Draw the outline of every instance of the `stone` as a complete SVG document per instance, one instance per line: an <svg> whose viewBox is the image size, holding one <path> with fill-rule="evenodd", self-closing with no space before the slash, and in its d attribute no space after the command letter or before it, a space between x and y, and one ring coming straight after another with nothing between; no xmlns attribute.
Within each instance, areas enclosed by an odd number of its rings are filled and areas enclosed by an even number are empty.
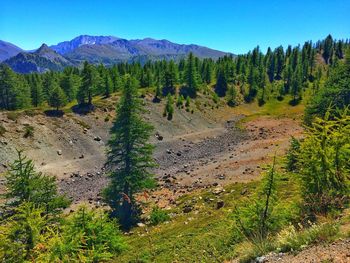
<svg viewBox="0 0 350 263"><path fill-rule="evenodd" d="M62 155L62 150L57 150L57 154L60 155Z"/></svg>
<svg viewBox="0 0 350 263"><path fill-rule="evenodd" d="M96 141L101 141L101 137L97 136L95 136L94 139Z"/></svg>
<svg viewBox="0 0 350 263"><path fill-rule="evenodd" d="M136 224L138 225L136 226L140 227L144 227L147 226L143 223L140 222Z"/></svg>
<svg viewBox="0 0 350 263"><path fill-rule="evenodd" d="M224 205L224 201L222 200L218 200L216 206L217 209L219 209L223 207Z"/></svg>
<svg viewBox="0 0 350 263"><path fill-rule="evenodd" d="M193 207L191 206L186 206L183 208L183 212L186 213L188 213L192 211L193 209Z"/></svg>
<svg viewBox="0 0 350 263"><path fill-rule="evenodd" d="M223 187L219 186L217 187L212 190L212 193L216 195L220 194L225 191Z"/></svg>

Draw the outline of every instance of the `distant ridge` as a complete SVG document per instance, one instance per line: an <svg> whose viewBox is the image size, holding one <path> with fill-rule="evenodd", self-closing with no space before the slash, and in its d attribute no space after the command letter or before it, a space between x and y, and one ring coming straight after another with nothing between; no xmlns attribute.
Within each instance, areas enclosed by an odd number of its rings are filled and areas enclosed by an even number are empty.
<svg viewBox="0 0 350 263"><path fill-rule="evenodd" d="M6 51L8 55L4 55L4 63L9 65L14 70L21 73L38 72L44 72L50 70L62 70L64 67L72 65L78 66L84 61L96 64L101 63L108 66L116 63L125 62L139 62L143 64L150 60L179 60L185 57L191 52L196 56L200 58L210 58L215 60L223 56L232 54L193 44L187 45L174 43L164 39L160 40L149 38L129 40L111 36L97 36L81 35L71 40L58 43L49 47L45 43L38 49L32 52L25 52L19 48L11 44L6 42Z"/></svg>

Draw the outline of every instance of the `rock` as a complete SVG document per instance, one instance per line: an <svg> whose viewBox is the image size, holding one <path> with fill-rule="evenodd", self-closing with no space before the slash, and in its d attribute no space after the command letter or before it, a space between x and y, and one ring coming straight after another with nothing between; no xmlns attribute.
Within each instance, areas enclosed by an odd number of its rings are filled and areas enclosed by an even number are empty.
<svg viewBox="0 0 350 263"><path fill-rule="evenodd" d="M60 155L62 155L62 150L57 150L57 154Z"/></svg>
<svg viewBox="0 0 350 263"><path fill-rule="evenodd" d="M138 225L136 226L141 227L145 227L146 225L140 222L136 224Z"/></svg>
<svg viewBox="0 0 350 263"><path fill-rule="evenodd" d="M81 154L79 157L79 159L83 159L84 158L84 154Z"/></svg>
<svg viewBox="0 0 350 263"><path fill-rule="evenodd" d="M218 200L216 206L217 209L219 209L223 207L224 205L224 201L222 200Z"/></svg>
<svg viewBox="0 0 350 263"><path fill-rule="evenodd" d="M170 149L168 149L165 151L169 154L171 154L172 153Z"/></svg>
<svg viewBox="0 0 350 263"><path fill-rule="evenodd" d="M258 263L262 263L267 262L267 258L264 256L260 256L262 257L257 257L255 261Z"/></svg>
<svg viewBox="0 0 350 263"><path fill-rule="evenodd" d="M247 188L245 188L241 191L241 195L245 195L248 191Z"/></svg>
<svg viewBox="0 0 350 263"><path fill-rule="evenodd" d="M225 191L223 187L220 186L215 188L212 190L212 193L216 195L220 194Z"/></svg>
<svg viewBox="0 0 350 263"><path fill-rule="evenodd" d="M193 207L191 206L186 206L183 208L183 212L186 213L188 213L192 211L193 209Z"/></svg>
<svg viewBox="0 0 350 263"><path fill-rule="evenodd" d="M161 135L157 132L155 135L156 138L160 141L164 140L163 139L163 136Z"/></svg>
<svg viewBox="0 0 350 263"><path fill-rule="evenodd" d="M101 137L97 136L95 136L94 139L96 141L101 141Z"/></svg>
<svg viewBox="0 0 350 263"><path fill-rule="evenodd" d="M177 152L176 154L177 156L181 156L182 155L181 152Z"/></svg>

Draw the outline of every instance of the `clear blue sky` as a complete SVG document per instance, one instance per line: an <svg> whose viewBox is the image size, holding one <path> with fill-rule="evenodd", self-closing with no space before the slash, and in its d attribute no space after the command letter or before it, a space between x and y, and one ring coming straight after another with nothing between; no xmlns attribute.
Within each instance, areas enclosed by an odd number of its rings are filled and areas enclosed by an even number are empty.
<svg viewBox="0 0 350 263"><path fill-rule="evenodd" d="M294 45L309 40L315 41L323 38L330 32L334 38L350 38L350 0L320 0L316 1L300 0L285 1L281 0L260 1L246 0L152 0L126 0L122 1L104 0L97 1L87 0L46 1L0 0L0 39L11 42L25 49L33 49L39 47L41 43L54 44L65 40L69 40L81 34L100 35L112 35L128 39L150 37L158 39L167 39L174 42L186 44L194 43L225 51L236 53L244 53L258 45L264 50L269 46L273 47L290 44Z"/></svg>

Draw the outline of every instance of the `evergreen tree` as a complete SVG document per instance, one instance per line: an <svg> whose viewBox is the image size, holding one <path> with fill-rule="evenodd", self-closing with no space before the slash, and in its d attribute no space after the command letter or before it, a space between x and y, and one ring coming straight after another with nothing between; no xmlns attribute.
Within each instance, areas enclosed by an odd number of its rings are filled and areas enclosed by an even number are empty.
<svg viewBox="0 0 350 263"><path fill-rule="evenodd" d="M86 62L84 62L84 64L82 72L82 83L79 89L78 93L77 98L80 104L82 104L86 102L90 105L92 104L92 97L95 93L98 86L100 82L100 78L98 73L94 67L94 66Z"/></svg>
<svg viewBox="0 0 350 263"><path fill-rule="evenodd" d="M70 102L74 100L76 97L78 88L79 88L81 84L80 77L77 75L69 72L69 73L64 74L64 75L61 81L60 85L64 91L68 101Z"/></svg>
<svg viewBox="0 0 350 263"><path fill-rule="evenodd" d="M185 77L185 81L188 93L188 95L195 97L198 89L199 87L199 78L196 65L195 58L193 54L191 52L188 57L186 62Z"/></svg>
<svg viewBox="0 0 350 263"><path fill-rule="evenodd" d="M236 99L237 95L237 92L235 87L234 86L230 86L228 89L227 93L226 97L227 95L227 104L232 107L236 105L237 103Z"/></svg>
<svg viewBox="0 0 350 263"><path fill-rule="evenodd" d="M227 88L228 86L227 79L225 75L224 69L220 68L219 67L217 74L217 79L215 87L215 91L218 96L223 97L226 95Z"/></svg>
<svg viewBox="0 0 350 263"><path fill-rule="evenodd" d="M70 203L64 197L58 194L55 177L45 176L35 171L33 162L24 156L21 151L17 151L18 157L11 165L6 177L6 184L7 190L5 197L10 200L9 205L12 206L18 206L24 203L29 202L39 207L43 207L46 214L58 213L61 209L66 207Z"/></svg>
<svg viewBox="0 0 350 263"><path fill-rule="evenodd" d="M48 97L48 102L49 106L56 108L57 111L62 107L66 105L67 103L67 98L64 92L60 86L55 82L52 82L51 84L49 98Z"/></svg>
<svg viewBox="0 0 350 263"><path fill-rule="evenodd" d="M141 115L143 111L141 102L137 94L136 80L128 75L125 81L125 85L121 99L117 107L117 117L111 130L111 138L108 144L110 149L108 153L108 159L107 163L111 170L110 176L111 181L105 192L105 199L112 209L112 216L117 217L123 228L127 229L136 222L139 212L136 206L134 198L134 194L143 189L152 185L153 181L153 175L147 170L155 165L152 156L153 146L147 142L153 129L149 124L143 121Z"/></svg>
<svg viewBox="0 0 350 263"><path fill-rule="evenodd" d="M163 96L170 94L174 95L176 91L176 88L177 78L178 80L176 66L174 62L175 61L170 61L164 73L163 82L164 80L163 92Z"/></svg>
<svg viewBox="0 0 350 263"><path fill-rule="evenodd" d="M34 107L38 107L39 106L43 103L44 99L43 89L42 84L40 77L36 74L34 74L32 75L31 84L31 93L32 103Z"/></svg>
<svg viewBox="0 0 350 263"><path fill-rule="evenodd" d="M109 74L106 74L104 78L104 89L105 87L104 95L106 98L110 97L111 94L113 90L113 83L111 77L110 78Z"/></svg>
<svg viewBox="0 0 350 263"><path fill-rule="evenodd" d="M174 104L173 96L169 93L167 96L167 99L163 114L163 116L167 116L168 121L169 120L172 120L174 111L173 103Z"/></svg>
<svg viewBox="0 0 350 263"><path fill-rule="evenodd" d="M323 51L322 55L326 63L329 64L331 56L332 56L333 46L333 39L331 35L328 35L324 41L323 50Z"/></svg>

